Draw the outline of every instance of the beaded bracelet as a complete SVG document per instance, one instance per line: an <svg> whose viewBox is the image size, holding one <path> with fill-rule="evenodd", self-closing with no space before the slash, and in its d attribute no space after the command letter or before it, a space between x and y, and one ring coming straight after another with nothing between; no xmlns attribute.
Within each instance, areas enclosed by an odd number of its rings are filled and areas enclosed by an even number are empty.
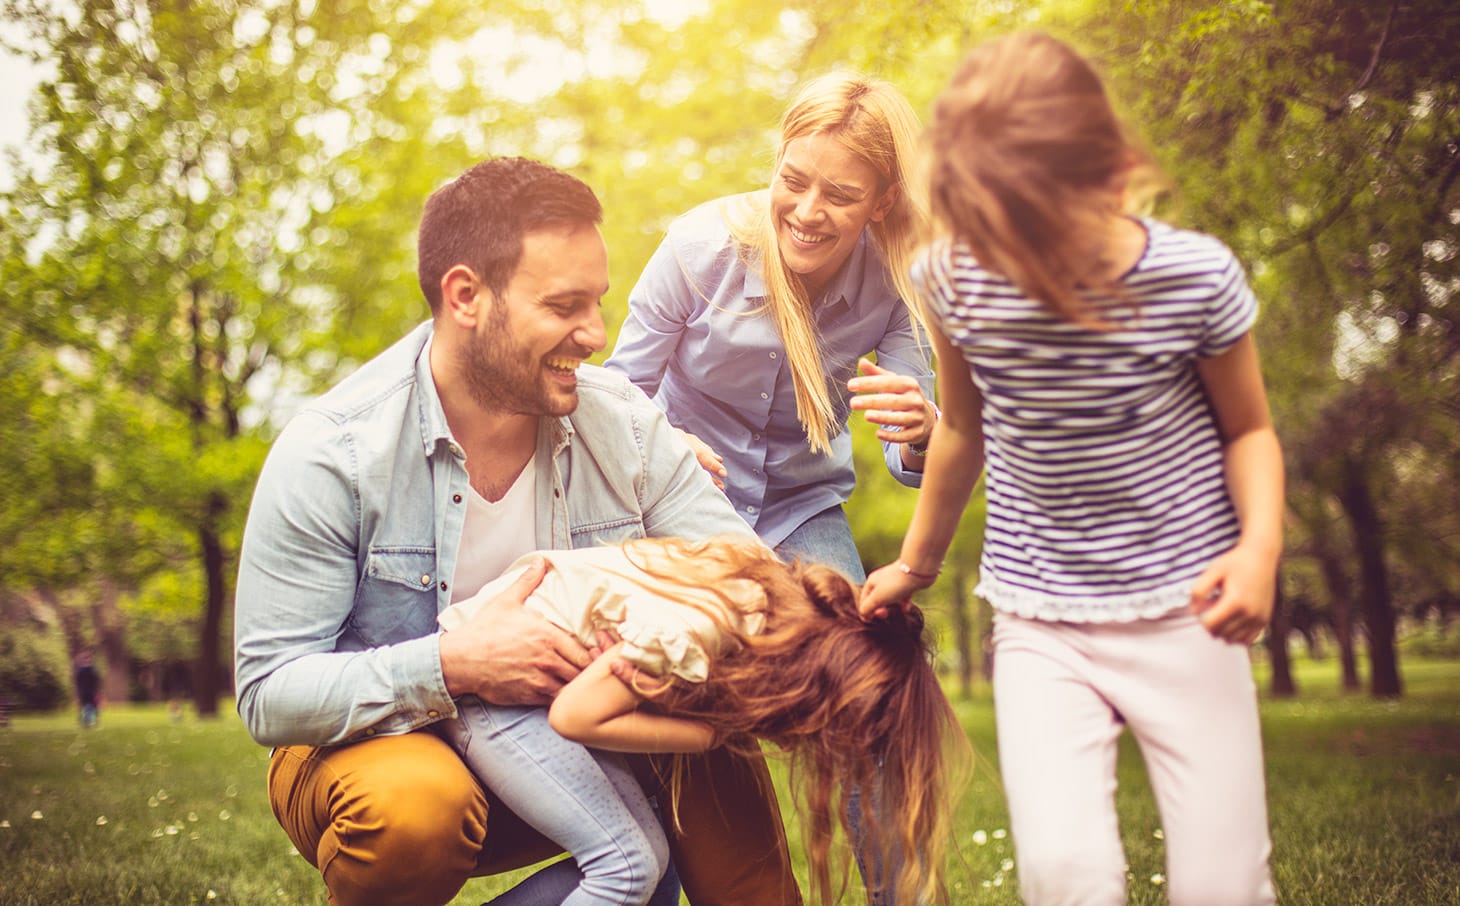
<svg viewBox="0 0 1460 906"><path fill-rule="evenodd" d="M926 581L932 581L937 579L941 572L941 563L937 570L930 574L919 572L914 570L899 558L895 565L902 573L916 579Z"/></svg>

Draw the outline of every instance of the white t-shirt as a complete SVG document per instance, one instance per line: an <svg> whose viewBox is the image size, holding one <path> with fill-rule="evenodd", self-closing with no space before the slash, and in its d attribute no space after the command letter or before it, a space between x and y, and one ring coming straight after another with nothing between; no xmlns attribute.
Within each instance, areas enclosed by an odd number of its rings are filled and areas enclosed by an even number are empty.
<svg viewBox="0 0 1460 906"><path fill-rule="evenodd" d="M504 496L496 502L489 502L474 490L469 491L465 518L452 583L454 603L475 594L484 585L500 576L519 557L535 549L536 525L535 489L537 480L533 457Z"/></svg>

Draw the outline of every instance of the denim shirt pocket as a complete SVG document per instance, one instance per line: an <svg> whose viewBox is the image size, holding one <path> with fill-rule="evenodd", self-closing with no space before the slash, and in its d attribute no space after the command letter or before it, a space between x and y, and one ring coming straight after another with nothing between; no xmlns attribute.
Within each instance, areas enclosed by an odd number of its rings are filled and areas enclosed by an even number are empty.
<svg viewBox="0 0 1460 906"><path fill-rule="evenodd" d="M435 630L437 578L435 550L430 548L414 547L398 548L380 547L371 549L367 556L357 602L350 619L350 626L368 646L375 647L392 644L427 635Z"/></svg>

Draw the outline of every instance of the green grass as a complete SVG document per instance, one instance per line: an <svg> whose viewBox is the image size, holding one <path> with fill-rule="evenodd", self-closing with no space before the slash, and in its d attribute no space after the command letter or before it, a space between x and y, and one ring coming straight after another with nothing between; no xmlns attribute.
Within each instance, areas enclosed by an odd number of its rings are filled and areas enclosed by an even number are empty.
<svg viewBox="0 0 1460 906"><path fill-rule="evenodd" d="M161 707L107 708L97 730L82 732L71 714L16 717L0 738L0 904L324 904L326 899L316 873L295 853L269 812L264 793L265 750L253 743L232 714L205 723L187 716L175 724ZM1460 904L1460 662L1410 660L1403 665L1408 696L1397 703L1337 694L1334 662L1297 664L1301 699L1263 702L1276 882L1284 904ZM994 756L992 706L986 694L956 704L981 759L960 813L951 876L955 903L1017 904L1017 880L1007 861L1013 856ZM1163 903L1165 891L1151 879L1163 872L1157 815L1134 746L1122 748L1119 801L1129 860L1131 904ZM475 905L513 881L511 877L473 880L454 902Z"/></svg>

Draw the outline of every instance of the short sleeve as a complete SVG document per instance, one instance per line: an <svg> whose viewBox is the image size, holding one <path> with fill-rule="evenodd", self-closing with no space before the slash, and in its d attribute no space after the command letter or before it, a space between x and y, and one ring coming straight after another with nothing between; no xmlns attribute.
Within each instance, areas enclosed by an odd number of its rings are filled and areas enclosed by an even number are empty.
<svg viewBox="0 0 1460 906"><path fill-rule="evenodd" d="M1214 357L1226 351L1251 329L1257 318L1257 302L1241 266L1225 247L1225 266L1217 273L1212 296L1203 325L1203 332L1196 354L1202 358Z"/></svg>
<svg viewBox="0 0 1460 906"><path fill-rule="evenodd" d="M659 596L644 588L624 595L621 584L615 583L615 592L603 595L592 606L591 622L597 626L612 627L624 644L622 656L637 667L657 676L671 675L690 682L703 682L707 678L711 660L722 653L729 640L720 623L706 611L723 611L718 598L705 594L702 610L692 604ZM721 590L745 609L725 614L739 632L756 635L764 624L764 592L750 580L733 579L721 584ZM744 588L728 587L732 584L744 584Z"/></svg>

